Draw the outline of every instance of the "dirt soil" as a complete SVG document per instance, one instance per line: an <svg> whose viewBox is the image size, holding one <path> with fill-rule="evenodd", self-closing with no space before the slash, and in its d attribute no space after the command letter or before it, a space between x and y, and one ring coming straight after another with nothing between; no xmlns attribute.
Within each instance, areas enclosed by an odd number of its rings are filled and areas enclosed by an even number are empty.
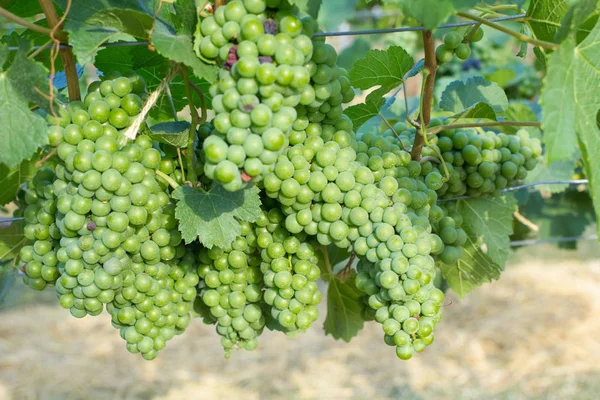
<svg viewBox="0 0 600 400"><path fill-rule="evenodd" d="M260 348L253 352L237 352L225 360L214 329L196 320L183 336L175 338L155 361L149 362L127 352L117 331L110 326L108 315L77 320L46 297L36 297L26 305L12 307L0 314L0 399L161 399L245 399L532 399L598 399L600 393L600 261L566 260L542 261L529 256L506 271L501 280L482 287L462 301L454 296L436 333L436 342L424 352L406 363L397 359L393 349L383 344L381 327L371 323L349 344L324 336L321 328L323 317L309 332L295 339L268 331L262 336Z"/></svg>

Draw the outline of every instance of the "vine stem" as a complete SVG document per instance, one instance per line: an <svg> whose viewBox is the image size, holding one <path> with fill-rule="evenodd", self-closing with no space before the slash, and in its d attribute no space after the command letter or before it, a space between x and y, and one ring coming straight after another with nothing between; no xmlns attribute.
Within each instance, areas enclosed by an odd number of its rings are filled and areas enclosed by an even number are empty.
<svg viewBox="0 0 600 400"><path fill-rule="evenodd" d="M475 21L507 34L527 43L544 48L554 50L560 47L556 44L532 38L524 34L514 31L499 24L469 13L465 12L460 12L456 14L461 17Z"/></svg>
<svg viewBox="0 0 600 400"><path fill-rule="evenodd" d="M531 122L509 121L496 121L494 122L483 122L475 123L455 124L443 125L432 128L429 132L430 135L433 135L447 129L477 128L488 127L506 126L517 127L541 127L541 122Z"/></svg>
<svg viewBox="0 0 600 400"><path fill-rule="evenodd" d="M333 274L333 268L330 261L328 253L327 248L325 245L321 245L322 250L326 267L330 274Z"/></svg>
<svg viewBox="0 0 600 400"><path fill-rule="evenodd" d="M188 81L191 87L195 90L198 95L200 99L202 115L201 115L199 123L202 124L206 122L207 120L207 110L206 99L203 91L196 85L191 81Z"/></svg>
<svg viewBox="0 0 600 400"><path fill-rule="evenodd" d="M197 110L193 101L193 97L191 84L189 76L189 70L187 66L182 65L180 71L185 84L187 98L191 116L191 123L189 131L188 144L186 153L188 166L188 179L194 187L197 183L196 164L194 147L196 136L196 129L201 120Z"/></svg>
<svg viewBox="0 0 600 400"><path fill-rule="evenodd" d="M17 24L33 31L46 35L50 36L51 29L37 25L26 20L14 14L2 7L0 7L0 16ZM67 36L65 32L61 30L56 31L54 36L62 41L67 41Z"/></svg>
<svg viewBox="0 0 600 400"><path fill-rule="evenodd" d="M64 69L67 82L69 101L76 101L81 100L81 94L79 86L79 78L73 53L71 48L60 48L60 42L57 40L67 38L62 30L62 25L70 7L72 1L68 1L65 13L60 19L52 0L38 0L41 8L45 15L50 28L49 35L52 39L57 41L56 45L60 54ZM54 78L51 73L50 81Z"/></svg>
<svg viewBox="0 0 600 400"><path fill-rule="evenodd" d="M419 120L421 121L421 126L416 135L411 153L411 158L418 161L421 157L421 153L425 140L425 130L430 122L433 103L435 79L438 66L435 51L435 41L431 30L425 30L422 35L424 46L425 60L424 65L425 73L423 89L423 94L421 97L421 107Z"/></svg>
<svg viewBox="0 0 600 400"><path fill-rule="evenodd" d="M402 148L403 150L408 152L408 151L405 147L399 135L391 124L385 117L381 112L379 112L379 116L382 120L388 127L390 129L397 139L399 144Z"/></svg>
<svg viewBox="0 0 600 400"><path fill-rule="evenodd" d="M215 0L214 8L215 10L220 7L226 5L226 0Z"/></svg>
<svg viewBox="0 0 600 400"><path fill-rule="evenodd" d="M180 185L174 180L172 178L161 171L159 170L155 170L155 174L165 180L173 189L177 189Z"/></svg>

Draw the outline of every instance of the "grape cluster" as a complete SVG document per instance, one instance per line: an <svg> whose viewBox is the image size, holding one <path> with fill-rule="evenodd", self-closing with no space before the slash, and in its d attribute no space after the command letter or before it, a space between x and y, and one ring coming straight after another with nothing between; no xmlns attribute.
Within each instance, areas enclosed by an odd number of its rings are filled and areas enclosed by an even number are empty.
<svg viewBox="0 0 600 400"><path fill-rule="evenodd" d="M440 44L436 49L436 57L439 63L442 64L446 63L452 60L455 54L460 60L468 60L471 56L471 48L468 43L464 43L463 39L469 37L469 42L477 42L483 39L484 34L483 29L479 28L471 35L470 30L464 38L458 31L452 31L445 35L444 39L444 43Z"/></svg>
<svg viewBox="0 0 600 400"><path fill-rule="evenodd" d="M42 169L32 184L36 188L37 200L26 209L28 238L34 239L33 245L22 248L21 258L25 263L26 282L38 290L54 282L61 305L77 318L100 314L106 307L113 317L113 323L127 340L130 352L141 352L144 358L152 359L177 330L183 330L189 321L190 305L196 295L197 276L186 274L185 279L179 276L179 263L186 252L175 220L173 203L155 177L154 170L160 168L162 156L147 136L138 136L134 142L127 143L122 133L140 112L145 94L145 84L137 75L118 76L91 84L83 102L72 102L55 117L50 118L48 130L51 145L56 145L56 164L54 174Z"/></svg>
<svg viewBox="0 0 600 400"><path fill-rule="evenodd" d="M354 94L350 86L346 71L336 66L337 55L333 47L311 37L319 28L311 17L297 18L297 9L284 0L271 2L234 0L216 10L213 16L205 17L198 26L195 44L199 56L223 64L218 81L210 88L215 113L213 134L204 141L205 165L206 176L222 184L227 190L236 191L249 181L259 181L272 170L277 159L306 125L305 115L314 122L333 121L343 115L342 103L350 101Z"/></svg>
<svg viewBox="0 0 600 400"><path fill-rule="evenodd" d="M261 256L261 271L264 277L264 302L272 320L278 324L278 329L290 334L306 330L317 320L318 314L317 306L323 299L315 281L320 277L320 270L317 265L318 260L313 247L307 240L307 236L303 234L296 235L289 232L284 225L284 216L280 209L273 208L263 214L256 224L255 232L257 245Z"/></svg>
<svg viewBox="0 0 600 400"><path fill-rule="evenodd" d="M257 338L262 332L265 326L265 319L261 306L263 298L262 285L263 278L260 268L260 257L257 253L256 238L252 224L242 223L242 236L235 239L230 248L222 249L215 247L211 249L202 248L198 255L198 273L202 280L200 287L200 293L202 304L209 310L210 318L205 318L205 323L216 323L216 330L221 337L221 344L228 354L236 346L248 350L253 350L258 346Z"/></svg>
<svg viewBox="0 0 600 400"><path fill-rule="evenodd" d="M25 283L35 290L43 290L49 285L55 284L60 275L58 268L59 263L57 253L61 236L56 223L56 199L54 183L56 176L50 168L41 168L25 188L23 197L26 207L23 213L26 223L24 230L24 237L32 243L21 248L20 253L20 260L24 263Z"/></svg>
<svg viewBox="0 0 600 400"><path fill-rule="evenodd" d="M464 130L445 130L438 133L422 151L423 161L420 163L412 162L412 176L421 176L429 188L435 190L440 198L448 198L466 195L474 197L493 195L498 191L521 183L526 177L528 172L534 169L540 161L542 151L541 142L536 138L530 138L527 131L521 130L514 134L496 133L491 131L482 132L472 129ZM394 129L400 136L402 144L400 144L391 130L386 130L379 138L372 132L362 135L360 139L368 148L374 139L379 145L397 152L402 146L410 147L416 133L415 128L408 128L401 122L394 125ZM392 168L386 172L398 177L411 176L410 168ZM433 120L432 127L443 124L441 120Z"/></svg>
<svg viewBox="0 0 600 400"><path fill-rule="evenodd" d="M320 275L315 247L337 246L360 258L354 280L362 295L363 318L381 323L385 343L395 347L399 359L408 359L434 342L434 329L441 320L445 294L434 286L437 263L454 264L461 256L468 239L455 205L437 202L439 197L486 196L522 180L537 164L541 151L540 142L521 131L513 135L472 130L445 130L431 138L416 161L408 151L417 132L400 123L380 134L369 132L358 135L341 107L355 96L345 70L338 67L336 50L317 35L317 23L310 17L299 18L298 9L286 0L233 0L211 13L202 11L193 42L199 58L220 65L218 80L209 88L216 117L200 127L194 155L141 136L128 143L122 133L139 114L146 95L142 78L113 74L91 85L83 102L73 102L49 120L50 145L56 147L55 169L41 169L24 189L26 236L32 243L20 250L27 284L38 291L54 284L61 305L78 318L108 310L129 351L152 360L173 336L184 332L195 312L215 327L227 356L235 349L255 349L263 329L279 330L293 336L308 329L318 318L317 306L322 298L316 282ZM188 184L188 157L196 157L197 186L206 189L216 183L233 192L252 182L262 190L262 215L254 223L240 222L242 234L225 247L205 248L196 243L183 244L169 187ZM440 63L454 56L467 59L471 50L458 32L450 32L437 52ZM473 41L481 40L482 30L465 34ZM442 125L445 121L434 118L429 127Z"/></svg>

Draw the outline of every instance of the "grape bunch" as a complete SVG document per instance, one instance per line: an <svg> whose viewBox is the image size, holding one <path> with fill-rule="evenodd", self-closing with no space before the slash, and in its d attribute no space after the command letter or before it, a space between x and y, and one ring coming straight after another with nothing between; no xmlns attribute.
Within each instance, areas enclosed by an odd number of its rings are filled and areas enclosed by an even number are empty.
<svg viewBox="0 0 600 400"><path fill-rule="evenodd" d="M465 36L461 35L458 31L452 31L444 36L444 43L440 44L436 49L436 58L440 64L444 64L450 62L455 55L461 60L468 60L471 56L471 47L463 39L469 38L469 42L478 42L483 39L484 33L481 27L478 27L472 35L471 34L472 30L468 31Z"/></svg>
<svg viewBox="0 0 600 400"><path fill-rule="evenodd" d="M99 315L106 307L113 317L113 323L127 340L130 352L141 352L144 358L152 359L174 333L184 330L189 322L190 305L196 295L197 276L195 270L182 280L179 263L186 253L174 214L174 206L168 194L155 178L154 170L160 168L162 156L148 136L138 136L134 142L128 143L122 133L140 112L145 94L145 85L139 76L114 76L110 79L92 83L83 102L70 102L57 117L49 117L50 144L56 146L56 164L54 172L42 169L32 182L37 198L31 194L24 197L31 202L26 211L28 238L33 240L33 245L22 248L21 258L25 263L26 282L35 289L44 289L47 284L55 284L61 306L69 310L73 316Z"/></svg>
<svg viewBox="0 0 600 400"><path fill-rule="evenodd" d="M199 293L203 306L208 309L209 316L205 319L205 323L217 324L217 332L221 337L221 344L228 354L236 347L251 350L255 349L258 344L257 338L262 332L265 326L265 318L261 304L263 299L262 284L263 278L260 268L260 257L257 251L256 237L253 226L248 223L242 223L242 235L235 239L230 248L222 249L215 247L211 249L202 248L198 255L198 273L202 280Z"/></svg>
<svg viewBox="0 0 600 400"><path fill-rule="evenodd" d="M263 214L256 224L255 232L257 245L260 252L261 261L260 268L264 278L264 307L269 312L268 316L277 324L279 329L289 334L305 331L318 319L318 311L316 307L323 299L315 281L320 277L320 270L317 264L318 260L314 248L307 240L307 234L292 234L284 227L284 216L279 208L273 208Z"/></svg>
<svg viewBox="0 0 600 400"><path fill-rule="evenodd" d="M542 147L538 138L530 138L527 131L521 130L513 134L498 133L490 131L482 132L472 129L464 130L445 130L438 133L422 151L423 161L420 163L412 162L413 173L425 180L428 186L435 190L440 198L448 198L466 195L475 197L492 195L503 189L520 184L526 177L528 172L534 169L541 160ZM380 137L372 132L363 134L359 139L363 147L372 148L371 142L376 141L378 145L393 151L399 151L403 147L410 147L416 133L415 128L408 128L401 122L394 125L394 129L399 135L402 143L400 144L392 131L388 129ZM412 172L402 168L392 168L386 172L398 177L403 177ZM432 120L432 127L442 125L442 120Z"/></svg>
<svg viewBox="0 0 600 400"><path fill-rule="evenodd" d="M30 243L20 251L26 283L37 291L53 285L61 305L79 318L107 311L130 351L151 360L197 316L215 327L227 357L236 349L254 350L265 328L296 336L316 322L322 296L316 281L321 277L316 249L333 246L350 252L360 260L352 276L360 293L364 320L375 320L382 326L384 343L395 347L397 356L405 361L434 342L434 330L442 317L445 294L434 286L437 266L455 264L461 257L468 238L455 203L437 201L458 196L490 196L523 180L538 163L542 149L525 131L509 134L468 130L444 130L427 141L420 156L413 160L409 150L417 132L399 121L393 129L357 134L342 107L355 96L345 70L337 66L337 51L323 40L315 20L302 15L288 0L233 0L213 11L202 10L194 37L194 47L199 58L219 67L218 79L210 88L215 117L198 128L193 155L142 135L129 142L123 133L140 114L146 95L144 80L134 74L110 74L91 84L83 102L72 102L48 119L49 143L56 149L52 168L41 168L20 194L24 201L25 235ZM172 193L179 184L206 191L218 184L233 192L255 184L261 191L262 213L254 223L239 221L242 234L223 247L206 248L197 242L183 243ZM467 31L464 35L451 31L436 52L440 62L471 56L469 43L481 40L484 31ZM188 183L189 168L193 167L200 181ZM446 123L442 118L432 120L429 129Z"/></svg>
<svg viewBox="0 0 600 400"><path fill-rule="evenodd" d="M336 120L343 114L342 103L352 100L354 94L350 86L346 71L336 66L337 55L333 47L311 37L319 30L315 20L309 17L297 18L297 9L284 0L271 2L234 0L216 10L214 14L201 20L196 33L195 46L199 57L222 64L217 82L210 88L216 115L212 122L214 131L204 142L205 174L231 191L240 190L248 181L259 181L272 170L277 159L306 127L309 118L315 122Z"/></svg>

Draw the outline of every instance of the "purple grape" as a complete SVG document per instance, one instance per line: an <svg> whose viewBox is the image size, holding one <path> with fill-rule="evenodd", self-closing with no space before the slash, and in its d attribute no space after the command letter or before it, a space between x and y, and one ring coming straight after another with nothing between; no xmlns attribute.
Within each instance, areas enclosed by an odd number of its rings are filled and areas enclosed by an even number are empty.
<svg viewBox="0 0 600 400"><path fill-rule="evenodd" d="M267 19L263 24L265 34L270 34L275 35L279 32L277 22L272 19Z"/></svg>

